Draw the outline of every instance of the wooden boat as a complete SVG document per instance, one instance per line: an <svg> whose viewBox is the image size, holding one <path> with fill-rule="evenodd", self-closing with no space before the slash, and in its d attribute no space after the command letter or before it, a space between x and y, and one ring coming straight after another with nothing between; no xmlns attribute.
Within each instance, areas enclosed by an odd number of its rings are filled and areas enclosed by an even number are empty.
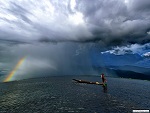
<svg viewBox="0 0 150 113"><path fill-rule="evenodd" d="M91 84L100 85L105 85L102 83L96 82L92 82L83 80L71 79L79 83L81 83Z"/></svg>

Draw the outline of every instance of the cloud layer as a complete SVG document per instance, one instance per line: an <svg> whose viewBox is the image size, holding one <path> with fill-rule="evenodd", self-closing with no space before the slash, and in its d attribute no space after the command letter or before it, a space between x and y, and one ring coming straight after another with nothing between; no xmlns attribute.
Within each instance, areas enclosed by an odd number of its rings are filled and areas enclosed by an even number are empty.
<svg viewBox="0 0 150 113"><path fill-rule="evenodd" d="M150 58L150 52L147 52L142 55L145 57Z"/></svg>
<svg viewBox="0 0 150 113"><path fill-rule="evenodd" d="M119 46L115 47L110 50L108 50L100 53L104 54L107 53L118 55L131 54L136 54L143 55L143 54L148 52L149 50L150 52L150 43L146 43L148 44L139 45L141 44L133 44L125 46Z"/></svg>
<svg viewBox="0 0 150 113"><path fill-rule="evenodd" d="M0 31L0 40L9 40L32 43L35 41L46 42L60 42L64 41L83 42L99 42L103 46L112 46L130 44L138 43L141 44L148 43L150 40L150 33L149 35L150 29L150 1L148 0L104 0L93 0L95 1L87 0L81 0L83 1L77 0L65 0L61 2L54 0L47 0L41 1L27 0L29 1L21 0L23 1L18 0L12 1L14 0L0 0L0 25L2 29Z"/></svg>

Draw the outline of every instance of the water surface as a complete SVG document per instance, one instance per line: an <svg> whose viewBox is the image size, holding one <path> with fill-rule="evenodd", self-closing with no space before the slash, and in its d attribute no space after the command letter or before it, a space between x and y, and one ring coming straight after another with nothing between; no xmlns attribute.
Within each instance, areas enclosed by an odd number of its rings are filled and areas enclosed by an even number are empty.
<svg viewBox="0 0 150 113"><path fill-rule="evenodd" d="M90 113L127 113L132 112L133 109L149 109L150 107L150 81L137 80L118 78L107 78L108 82L108 90L106 91L103 90L102 86L98 85L84 84L75 83L71 78L81 79L91 81L100 81L100 77L90 76L78 76L72 77L64 76L62 77L52 77L40 78L30 79L5 83L0 83L0 113L6 113L4 112L15 113L17 112L22 113L51 113L49 112L56 113L58 112L63 113L69 112Z"/></svg>

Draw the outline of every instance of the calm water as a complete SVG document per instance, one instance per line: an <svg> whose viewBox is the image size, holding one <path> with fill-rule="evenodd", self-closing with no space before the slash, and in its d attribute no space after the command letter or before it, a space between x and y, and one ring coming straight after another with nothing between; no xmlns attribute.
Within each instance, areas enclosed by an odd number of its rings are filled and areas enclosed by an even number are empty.
<svg viewBox="0 0 150 113"><path fill-rule="evenodd" d="M6 83L0 83L0 113L4 113L6 112L11 113L15 112L24 113L53 113L62 112L67 113L65 112L94 113L130 113L134 109L150 109L150 81L136 80L116 78L107 78L108 82L108 88L107 92L103 90L102 86L98 85L84 84L75 83L72 78L80 79L92 81L100 81L100 77L75 77L56 77L38 78L12 82Z"/></svg>

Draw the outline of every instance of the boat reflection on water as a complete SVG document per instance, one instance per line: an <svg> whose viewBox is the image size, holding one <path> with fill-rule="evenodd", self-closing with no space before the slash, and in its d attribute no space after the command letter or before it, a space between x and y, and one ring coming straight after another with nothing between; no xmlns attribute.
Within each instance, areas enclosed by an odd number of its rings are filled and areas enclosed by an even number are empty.
<svg viewBox="0 0 150 113"><path fill-rule="evenodd" d="M106 84L102 86L103 88L103 92L106 93L107 93L107 84Z"/></svg>

